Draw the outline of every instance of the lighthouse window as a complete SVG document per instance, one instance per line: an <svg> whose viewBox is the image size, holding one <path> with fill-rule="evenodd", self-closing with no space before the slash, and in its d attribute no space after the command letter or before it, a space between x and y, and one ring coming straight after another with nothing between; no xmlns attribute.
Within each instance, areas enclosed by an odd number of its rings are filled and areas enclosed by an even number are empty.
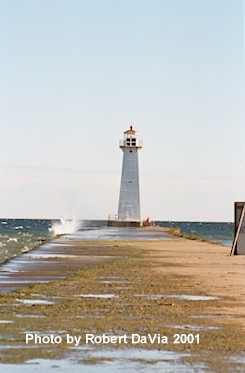
<svg viewBox="0 0 245 373"><path fill-rule="evenodd" d="M132 139L132 145L135 146L136 144L136 139Z"/></svg>

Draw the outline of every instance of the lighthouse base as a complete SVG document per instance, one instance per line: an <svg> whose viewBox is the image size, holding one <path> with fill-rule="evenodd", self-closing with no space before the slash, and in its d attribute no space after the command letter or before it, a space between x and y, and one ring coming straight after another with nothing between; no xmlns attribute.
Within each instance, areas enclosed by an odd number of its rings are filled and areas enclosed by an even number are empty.
<svg viewBox="0 0 245 373"><path fill-rule="evenodd" d="M143 226L143 222L141 221L134 221L116 220L108 220L107 222L107 226L110 227L141 227Z"/></svg>

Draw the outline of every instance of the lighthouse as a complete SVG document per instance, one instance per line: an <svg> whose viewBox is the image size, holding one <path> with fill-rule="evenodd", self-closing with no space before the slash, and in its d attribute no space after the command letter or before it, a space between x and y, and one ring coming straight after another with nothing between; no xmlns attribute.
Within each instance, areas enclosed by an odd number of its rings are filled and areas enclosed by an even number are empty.
<svg viewBox="0 0 245 373"><path fill-rule="evenodd" d="M138 152L142 147L142 142L138 138L138 134L133 128L133 126L130 126L129 130L125 131L123 140L120 139L119 146L123 152L123 161L121 179L120 191L119 198L118 211L117 215L111 216L110 214L108 221L108 226L141 226L142 224L141 220L140 203L139 176Z"/></svg>
<svg viewBox="0 0 245 373"><path fill-rule="evenodd" d="M118 144L123 152L123 160L120 192L118 210L118 217L120 220L133 221L141 221L140 210L140 202L139 179L138 152L138 150L142 148L142 144L138 141L138 133L130 125L130 129L124 132L124 139Z"/></svg>

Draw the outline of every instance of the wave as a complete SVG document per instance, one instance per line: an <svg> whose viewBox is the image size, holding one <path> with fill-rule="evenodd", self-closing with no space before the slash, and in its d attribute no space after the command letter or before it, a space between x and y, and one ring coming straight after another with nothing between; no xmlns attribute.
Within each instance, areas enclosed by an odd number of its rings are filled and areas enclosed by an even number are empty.
<svg viewBox="0 0 245 373"><path fill-rule="evenodd" d="M49 232L50 232L56 236L57 235L67 234L71 234L76 232L80 229L82 225L81 221L80 221L76 219L69 220L71 219L60 219L60 221L58 222L54 222L50 229L49 227Z"/></svg>

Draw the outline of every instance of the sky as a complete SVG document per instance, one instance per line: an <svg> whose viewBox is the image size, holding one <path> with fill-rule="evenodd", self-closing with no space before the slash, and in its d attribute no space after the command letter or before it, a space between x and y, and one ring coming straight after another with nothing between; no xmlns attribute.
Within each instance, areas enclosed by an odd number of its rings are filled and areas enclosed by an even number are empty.
<svg viewBox="0 0 245 373"><path fill-rule="evenodd" d="M108 214L117 214L123 152L119 148L119 141L131 124L144 142L139 154L140 184L142 218L150 217L154 220L211 221L233 221L233 202L245 200L244 49L244 0L23 0L0 0L0 218L56 218L107 219Z"/></svg>

